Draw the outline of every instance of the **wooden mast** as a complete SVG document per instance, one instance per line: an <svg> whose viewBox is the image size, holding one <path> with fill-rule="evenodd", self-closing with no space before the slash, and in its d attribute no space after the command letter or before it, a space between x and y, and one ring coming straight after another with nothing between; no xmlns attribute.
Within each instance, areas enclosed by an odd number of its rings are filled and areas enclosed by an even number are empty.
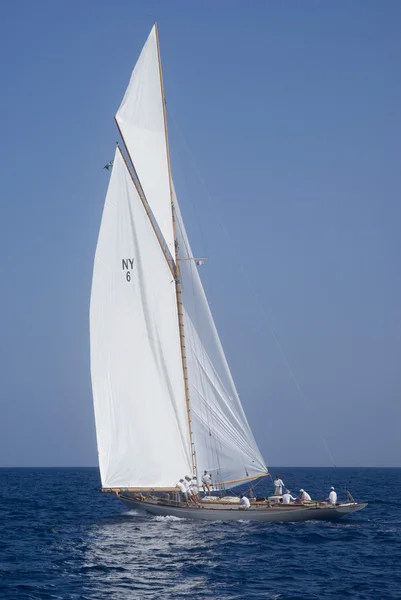
<svg viewBox="0 0 401 600"><path fill-rule="evenodd" d="M193 474L197 477L196 460L196 455L193 437L191 417L189 391L185 341L182 294L180 279L180 274L178 254L178 247L176 226L175 213L173 199L173 189L169 146L165 96L164 89L160 51L159 37L157 23L155 22L155 29L157 45L159 70L162 99L165 134L167 159L168 167L170 196L175 252L175 278L177 306L180 341L183 371L188 422L190 441L190 445Z"/></svg>

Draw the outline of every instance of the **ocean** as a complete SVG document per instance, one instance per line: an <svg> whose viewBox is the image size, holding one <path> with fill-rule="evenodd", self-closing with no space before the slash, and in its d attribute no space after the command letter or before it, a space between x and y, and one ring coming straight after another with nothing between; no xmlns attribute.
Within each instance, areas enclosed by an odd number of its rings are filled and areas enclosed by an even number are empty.
<svg viewBox="0 0 401 600"><path fill-rule="evenodd" d="M76 600L206 599L221 600L257 599L292 600L343 599L401 599L401 469L285 468L271 469L272 475L279 474L295 496L302 487L314 497L327 497L331 485L335 486L341 499L347 486L357 500L369 501L369 506L361 512L338 522L271 523L233 522L205 522L144 515L128 509L112 495L99 493L100 482L98 470L94 468L70 468L66 469L0 469L0 600L34 600L45 599ZM272 492L272 483L261 479L255 491L259 496Z"/></svg>

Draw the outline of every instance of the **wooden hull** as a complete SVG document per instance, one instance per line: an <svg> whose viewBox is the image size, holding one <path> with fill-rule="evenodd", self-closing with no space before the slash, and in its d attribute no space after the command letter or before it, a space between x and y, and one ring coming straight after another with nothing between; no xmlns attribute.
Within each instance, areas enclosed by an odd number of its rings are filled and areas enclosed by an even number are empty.
<svg viewBox="0 0 401 600"><path fill-rule="evenodd" d="M119 498L132 509L138 509L157 516L171 516L188 519L218 521L250 520L264 522L288 522L314 520L329 520L338 519L361 510L366 507L368 503L346 503L333 506L325 504L308 506L296 505L283 505L272 507L252 507L246 510L241 509L237 506L218 505L217 502L214 506L204 505L191 507L185 506L172 506L160 503L133 499L122 494Z"/></svg>

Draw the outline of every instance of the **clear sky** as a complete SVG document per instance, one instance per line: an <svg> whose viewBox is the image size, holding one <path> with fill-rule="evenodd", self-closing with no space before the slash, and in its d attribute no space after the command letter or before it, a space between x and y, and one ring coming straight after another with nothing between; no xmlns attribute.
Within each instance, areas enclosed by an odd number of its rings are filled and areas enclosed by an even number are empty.
<svg viewBox="0 0 401 600"><path fill-rule="evenodd" d="M195 253L209 258L201 273L231 369L252 428L268 465L331 465L320 436L324 437L338 466L401 466L401 306L400 109L401 3L397 0L323 1L107 1L17 0L2 3L0 25L0 160L2 205L0 227L1 284L1 373L0 466L41 466L96 465L97 459L89 365L88 311L93 258L109 174L101 169L113 156L117 134L113 120L137 57L156 16L159 27L168 111L174 179ZM272 328L301 389L300 395L272 334Z"/></svg>

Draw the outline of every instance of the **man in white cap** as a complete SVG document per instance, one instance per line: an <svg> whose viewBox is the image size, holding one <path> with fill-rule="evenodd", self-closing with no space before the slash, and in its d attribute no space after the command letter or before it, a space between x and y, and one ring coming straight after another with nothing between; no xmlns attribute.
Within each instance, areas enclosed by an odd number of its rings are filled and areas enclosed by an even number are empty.
<svg viewBox="0 0 401 600"><path fill-rule="evenodd" d="M290 504L291 502L291 500L295 502L296 498L292 496L289 490L285 490L287 491L282 495L283 504Z"/></svg>
<svg viewBox="0 0 401 600"><path fill-rule="evenodd" d="M301 488L300 490L299 490L301 494L300 499L302 501L311 501L311 497L305 490Z"/></svg>
<svg viewBox="0 0 401 600"><path fill-rule="evenodd" d="M329 489L331 490L329 494L328 500L331 504L335 505L337 502L337 492L336 494L335 489L333 486Z"/></svg>

